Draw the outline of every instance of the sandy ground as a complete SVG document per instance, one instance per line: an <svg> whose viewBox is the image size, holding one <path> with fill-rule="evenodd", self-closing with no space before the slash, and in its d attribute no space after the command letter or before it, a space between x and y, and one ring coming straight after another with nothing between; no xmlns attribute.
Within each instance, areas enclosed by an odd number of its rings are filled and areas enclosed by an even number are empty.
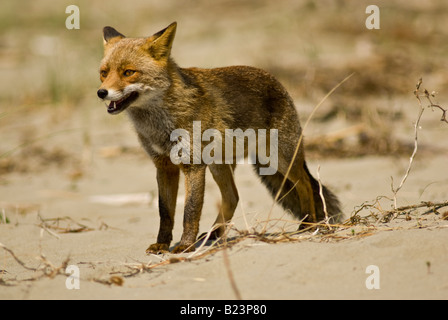
<svg viewBox="0 0 448 320"><path fill-rule="evenodd" d="M287 234L297 229L297 223L276 206L248 165L238 166L236 176L240 199L228 240L231 245L223 252L208 243L194 254L147 256L144 250L156 239L158 228L157 189L154 166L139 147L135 133L125 115L111 117L95 96L97 83L95 79L86 88L91 91L73 102L68 94L56 102L41 97L29 93L14 104L6 90L2 93L0 179L0 244L5 247L0 249L0 299L235 299L239 296L244 299L448 299L448 226L446 205L434 213L430 208L410 209L388 222L376 222L383 212L392 209L392 201L384 198L358 214L370 217L366 223L343 224L329 234L324 227L297 235ZM309 167L314 176L319 165L321 179L337 193L342 203L345 218L349 219L363 203L373 203L380 196L392 198L391 176L396 187L407 169L414 141L414 125L419 107L412 93L416 78L412 78L407 89L394 94L393 81L378 95L365 96L366 110L392 110L401 114L398 119L385 118L378 127L373 119L380 113L354 118L359 102L326 121L312 121L306 131L307 142L330 137L362 123L377 133L387 127L406 148L402 150L371 149L367 154L351 156L310 152ZM416 205L424 201L441 203L448 201L448 150L447 139L448 125L440 121L440 110L426 109L419 128L419 149L407 181L397 195L398 206ZM187 42L197 37L192 30L200 23L185 19L190 30L179 33L184 36L175 52L180 60L199 65L203 58L207 65L243 63L263 66L268 60L251 41L252 55L246 60L231 55L228 46L234 39L220 29L225 27L224 22L214 25L215 37L205 36L202 49L196 56L194 45ZM283 68L294 57L286 55L271 70L283 80L295 99L303 122L328 89L327 82L318 82L319 67L308 72L317 72L314 79L297 90ZM207 232L216 216L220 199L218 187L208 175L205 202L201 223L201 232ZM338 61L343 55L348 70L353 67L350 50L330 41L319 47L320 54L330 59L313 60L313 65L321 61ZM348 100L332 98L322 107L321 116L337 108L338 103L351 104L364 78L360 77L339 94ZM440 91L439 102L447 101L448 92L443 92L444 68L431 72L426 69L420 72L431 76L428 84ZM182 231L183 185L181 180L173 240L179 241ZM71 264L79 269L79 289L68 290L66 268ZM356 132L345 134L343 146L355 152L362 150ZM244 30L237 38L239 44L252 33L244 28L256 21L256 17L235 24L235 29ZM262 241L253 236L254 232L262 229L267 220L270 241ZM212 51L225 44L229 58L222 63ZM97 77L95 59L86 62L92 70L88 75ZM206 9L192 9L184 14L199 17ZM289 51L290 43L281 41L275 50ZM305 90L314 81L321 86L311 93ZM370 276L374 276L378 289L369 289ZM8 71L13 69L4 55L2 61ZM168 4L155 8L164 13L170 8ZM365 271L372 265L378 267L373 275ZM346 76L348 72L331 69L332 73ZM27 60L28 65L38 64L39 58ZM287 4L277 15L287 14ZM334 77L331 87L344 77ZM253 33L257 36L269 38L270 34ZM236 21L229 18L227 12L222 21ZM306 52L299 64L310 58ZM89 25L97 34L101 28ZM245 229L252 235L240 236ZM271 10L268 5L258 13ZM412 76L420 73L412 68ZM267 52L273 49L264 43ZM359 58L359 50L352 54ZM390 26L385 18L384 27Z"/></svg>
<svg viewBox="0 0 448 320"><path fill-rule="evenodd" d="M19 265L8 251L1 252L2 285L0 295L4 299L235 299L235 293L232 289L226 268L230 268L242 299L444 299L448 298L448 277L446 269L448 261L447 232L448 222L441 219L441 215L412 213L410 222L401 217L389 223L372 226L344 227L333 236L305 233L292 242L267 243L248 237L227 249L229 264L225 263L222 250L200 258L146 269L140 265L156 265L177 255L146 256L144 249L156 239L158 227L157 206L153 198L157 190L153 165L138 149L130 124L124 121L103 121L104 126L95 126L94 135L109 140L109 135L119 123L121 144L137 151L119 154L118 148L93 146L90 166L76 182L67 178L74 174L71 167L45 168L31 174L12 174L7 177L7 185L2 188L2 207L9 220L9 224L1 224L1 243L8 247L27 267L40 268L45 264L38 258L41 254L56 268L63 266L65 261L80 268L80 290L67 290L65 275L43 276L43 271L30 271ZM338 194L349 217L354 207L383 194L390 196L390 176L401 176L407 162L387 157L367 157L360 159L339 159L309 162L312 171L320 163L322 177ZM446 165L446 152L435 156L418 158L406 184L399 194L400 205L447 198L446 177L440 169ZM261 229L272 205L271 199L248 165L241 165L236 172L241 201L234 218L235 229ZM207 232L215 217L220 192L209 176L207 187L206 202L200 231ZM366 268L371 265L378 266L380 273L380 289L366 289L367 278ZM180 240L183 190L181 186L174 237L176 241ZM291 230L291 223L282 222L268 228L268 232ZM270 219L291 220L275 207ZM113 276L125 281L120 285L109 285ZM100 110L96 117L108 116ZM52 140L68 139L63 135ZM199 253L209 250L207 245ZM89 228L83 230L78 223ZM59 224L50 219L60 219ZM141 273L135 274L140 266Z"/></svg>

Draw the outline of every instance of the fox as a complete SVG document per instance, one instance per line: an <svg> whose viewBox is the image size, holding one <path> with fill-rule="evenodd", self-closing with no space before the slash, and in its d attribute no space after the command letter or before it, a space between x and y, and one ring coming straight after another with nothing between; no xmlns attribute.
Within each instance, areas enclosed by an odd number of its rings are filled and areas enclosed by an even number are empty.
<svg viewBox="0 0 448 320"><path fill-rule="evenodd" d="M290 95L281 83L271 74L261 69L248 66L233 66L213 68L179 67L171 56L172 47L178 23L174 22L167 27L149 37L128 38L110 26L103 27L104 54L99 70L101 84L96 95L105 102L108 114L115 115L126 112L136 132L141 145L155 165L158 190L158 204L160 223L156 241L146 249L146 254L177 253L194 251L199 231L199 226L204 200L206 172L208 168L221 193L221 203L217 217L212 227L210 238L219 238L225 234L226 224L231 221L239 201L239 196L234 177L237 161L224 160L211 163L199 161L174 162L171 157L173 149L183 138L173 139L172 132L179 128L192 134L194 121L200 121L202 133L211 128L225 134L226 129L261 129L276 130L278 142L275 146L277 155L277 166L275 172L261 175L259 170L268 166L261 161L254 161L252 165L269 192L286 211L296 218L308 222L320 222L328 216L333 223L340 221L341 209L338 197L328 188L324 186L311 175L305 160L305 152L298 112ZM185 178L185 198L183 218L183 231L180 241L171 248L179 180L181 171ZM247 144L243 156L248 157ZM204 149L205 143L200 142L200 149ZM192 141L184 140L195 148Z"/></svg>

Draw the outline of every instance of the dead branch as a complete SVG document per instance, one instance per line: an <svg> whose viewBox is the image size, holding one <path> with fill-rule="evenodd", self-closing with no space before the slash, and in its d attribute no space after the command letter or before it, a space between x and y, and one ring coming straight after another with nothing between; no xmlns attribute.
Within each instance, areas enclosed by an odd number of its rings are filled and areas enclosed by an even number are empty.
<svg viewBox="0 0 448 320"><path fill-rule="evenodd" d="M423 97L427 99L429 103L428 107L435 108L439 108L442 112L442 116L441 121L448 123L446 116L447 110L436 104L434 104L431 98L435 98L435 92L429 93L428 89L424 89L422 94L420 90L422 83L422 78L420 78L416 84L416 88L414 94L418 101L420 109L418 114L417 119L414 125L414 148L411 156L409 162L409 164L403 177L398 187L394 188L393 177L391 183L391 188L394 195L394 208L397 209L397 194L404 184L408 177L411 170L414 159L418 149L418 131L421 118L426 107L423 105L421 97Z"/></svg>
<svg viewBox="0 0 448 320"><path fill-rule="evenodd" d="M42 218L39 214L38 216L41 222L38 226L59 239L60 237L55 233L50 231L49 228L57 231L60 233L77 233L90 231L94 230L94 229L78 222L69 217L55 218ZM66 222L68 225L65 227L59 227L60 222ZM71 226L74 224L76 227Z"/></svg>
<svg viewBox="0 0 448 320"><path fill-rule="evenodd" d="M326 200L323 193L323 188L320 177L320 164L317 169L317 178L319 186L319 194L323 205L323 209L325 216L325 222L329 229L331 230L331 227L329 223L329 218L326 205Z"/></svg>
<svg viewBox="0 0 448 320"><path fill-rule="evenodd" d="M19 259L11 249L7 248L4 244L0 243L0 248L2 248L6 251L13 257L16 262L24 268L31 271L35 271L37 270L36 268L28 267L23 261Z"/></svg>
<svg viewBox="0 0 448 320"><path fill-rule="evenodd" d="M397 206L397 195L400 190L403 186L408 177L411 170L414 159L418 149L418 134L419 124L423 113L425 109L422 105L421 100L418 94L417 94L420 86L421 84L421 79L420 79L416 86L417 88L415 92L414 93L417 98L419 102L420 109L418 114L417 119L414 125L414 148L411 156L409 162L408 166L404 175L398 187L396 189L394 186L393 177L391 177L391 188L394 195L394 207L396 210Z"/></svg>
<svg viewBox="0 0 448 320"><path fill-rule="evenodd" d="M448 110L433 102L431 98L435 98L436 93L437 92L433 91L431 93L426 89L423 90L423 93L420 92L420 88L422 83L422 78L420 78L416 86L416 91L415 89L414 94L419 101L419 102L421 106L421 101L420 97L425 97L429 103L428 107L433 108L431 109L437 108L441 110L442 111L442 115L440 121L442 121L448 123L447 114Z"/></svg>
<svg viewBox="0 0 448 320"><path fill-rule="evenodd" d="M25 264L22 260L18 258L14 251L5 246L4 244L0 243L0 248L2 248L9 253L20 266L27 270L32 271L35 273L32 277L20 281L34 281L44 277L54 278L58 274L66 275L65 271L69 262L70 258L68 257L64 260L60 266L56 266L43 255L41 254L38 258L42 263L42 265L36 268L30 267ZM8 282L2 279L0 285L10 285Z"/></svg>

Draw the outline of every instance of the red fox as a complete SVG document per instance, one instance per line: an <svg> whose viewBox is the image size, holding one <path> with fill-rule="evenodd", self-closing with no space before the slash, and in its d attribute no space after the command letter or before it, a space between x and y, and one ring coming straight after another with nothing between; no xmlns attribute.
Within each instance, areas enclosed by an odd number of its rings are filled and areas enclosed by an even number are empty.
<svg viewBox="0 0 448 320"><path fill-rule="evenodd" d="M141 144L156 166L157 174L160 226L156 243L149 246L146 253L159 253L169 251L171 242L180 172L184 173L186 195L184 211L183 232L180 242L170 251L174 253L193 251L199 230L199 223L203 205L206 167L208 167L221 192L222 202L215 224L214 236L219 237L225 232L225 223L231 220L239 200L233 174L238 161L234 152L231 159L206 144L204 138L200 140L183 135L172 135L177 129L192 136L197 129L202 138L213 129L212 135L218 143L216 132L228 139L228 129L238 129L255 134L257 146L251 150L259 154L261 144L267 144L265 151L276 154L275 170L262 175L260 170L269 168L266 159L256 159L252 162L263 183L274 197L279 193L280 204L295 217L311 222L318 222L325 218L323 199L325 199L327 212L333 222L337 222L341 214L340 204L336 196L327 188L314 179L307 168L301 135L302 131L293 101L283 86L271 75L263 70L246 66L236 66L208 69L179 67L171 57L171 50L177 26L175 22L164 29L147 38L128 38L111 27L103 28L104 54L100 68L101 85L97 93L100 99L110 101L106 104L108 113L118 114L125 110L134 125ZM215 161L209 162L194 155L195 149L202 155L208 151ZM260 140L262 129L276 133L276 143L272 144L272 134ZM249 156L249 148L244 144L244 156ZM292 166L282 188L283 181L292 161ZM296 147L301 142L297 155L293 160ZM189 147L194 151L190 153L182 147ZM323 198L319 195L322 186Z"/></svg>

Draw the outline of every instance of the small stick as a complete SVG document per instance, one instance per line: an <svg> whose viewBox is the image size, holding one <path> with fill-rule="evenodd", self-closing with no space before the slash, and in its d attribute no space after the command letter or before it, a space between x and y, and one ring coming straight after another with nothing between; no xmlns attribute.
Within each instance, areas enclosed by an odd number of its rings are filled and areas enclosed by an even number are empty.
<svg viewBox="0 0 448 320"><path fill-rule="evenodd" d="M17 257L11 249L7 248L4 244L0 243L0 248L2 248L6 251L11 254L14 259L24 268L31 271L37 271L37 269L26 266L26 264Z"/></svg>
<svg viewBox="0 0 448 320"><path fill-rule="evenodd" d="M418 94L422 81L421 77L416 85L416 89L414 93L419 103L420 109L417 119L414 125L414 149L409 161L409 164L403 177L398 187L395 189L393 185L393 178L391 177L392 181L391 182L391 188L394 195L394 208L397 209L397 194L403 186L409 175L416 154L418 149L418 131L419 125L422 115L424 111L421 100Z"/></svg>
<svg viewBox="0 0 448 320"><path fill-rule="evenodd" d="M416 85L416 90L414 90L414 94L418 101L420 109L417 119L414 126L414 149L412 154L410 158L409 164L405 173L401 181L399 186L395 189L393 185L393 177L391 184L392 191L394 194L394 208L397 209L397 194L404 184L409 175L418 147L418 130L420 121L425 108L422 104L421 97L422 96L426 98L430 104L429 107L433 108L435 107L441 109L442 113L441 121L448 123L448 119L446 117L447 110L438 105L434 104L430 96L434 97L434 93L430 94L426 88L423 94L420 93L420 89L422 82L422 78L420 78Z"/></svg>
<svg viewBox="0 0 448 320"><path fill-rule="evenodd" d="M227 252L227 245L225 245L223 249L223 257L224 263L229 280L233 291L235 295L237 300L242 300L242 298L238 288L235 281L232 270L231 269L229 260Z"/></svg>
<svg viewBox="0 0 448 320"><path fill-rule="evenodd" d="M325 222L329 229L331 230L331 227L329 223L329 218L327 210L325 197L324 197L322 184L320 178L320 165L318 165L317 170L317 178L319 185L319 194L323 204L323 208L325 215Z"/></svg>

